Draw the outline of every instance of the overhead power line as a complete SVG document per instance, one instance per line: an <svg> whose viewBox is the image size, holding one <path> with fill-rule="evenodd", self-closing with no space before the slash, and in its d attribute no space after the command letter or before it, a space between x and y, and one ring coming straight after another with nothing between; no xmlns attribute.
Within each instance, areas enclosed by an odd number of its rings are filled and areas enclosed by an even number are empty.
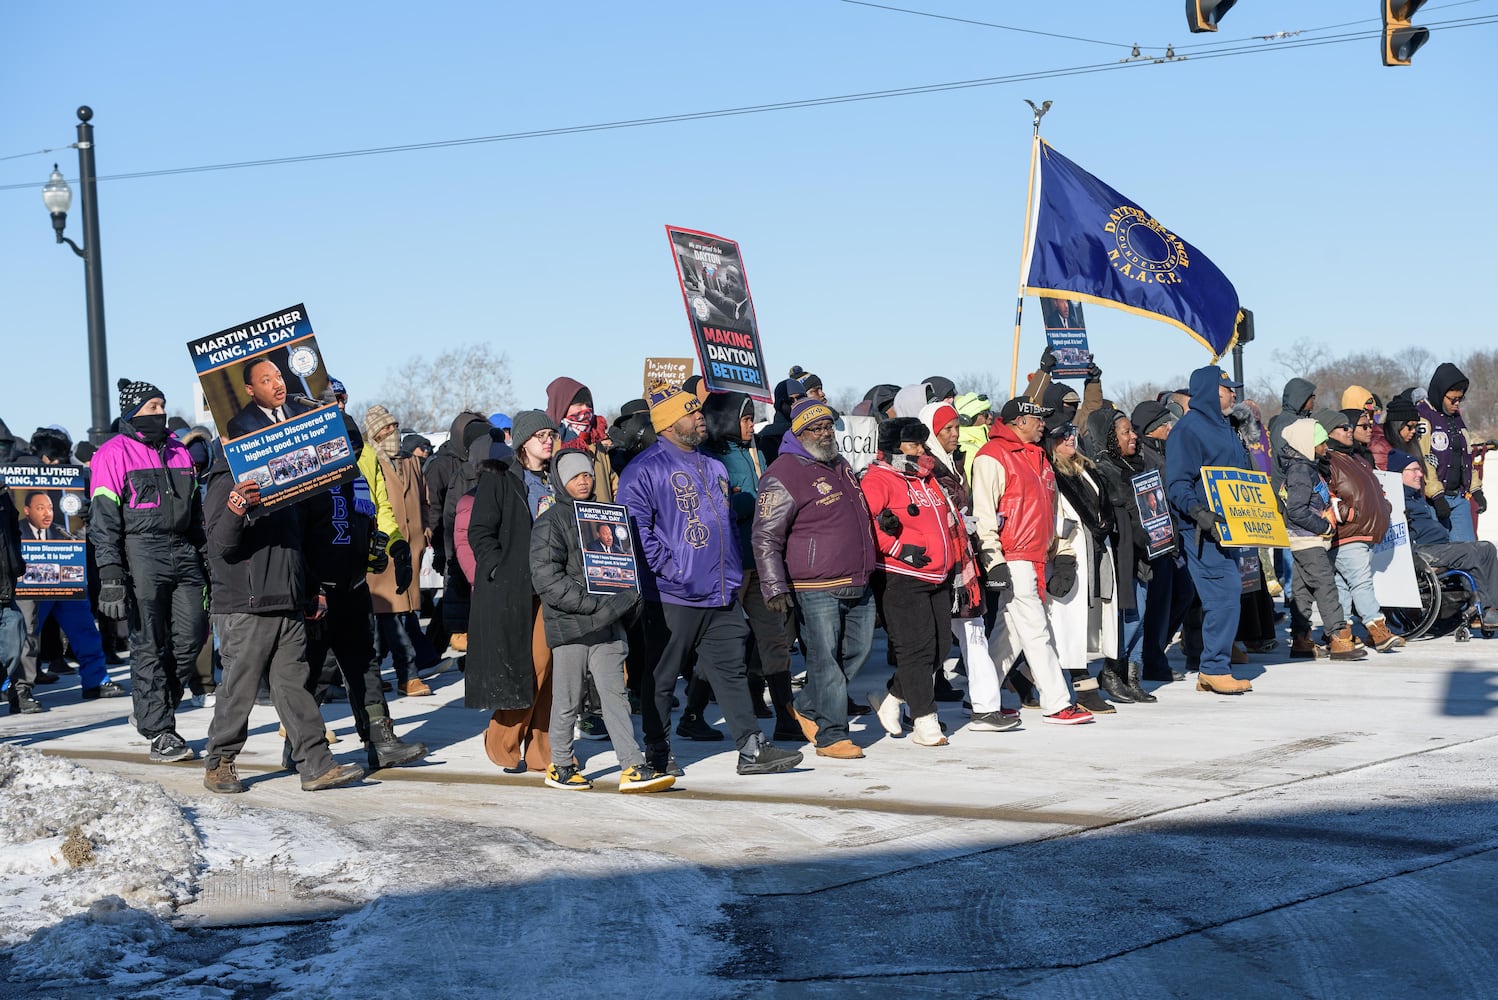
<svg viewBox="0 0 1498 1000"><path fill-rule="evenodd" d="M970 89L1107 72L1174 61L1185 61L1185 56L1166 59L1126 60L990 77L712 110L445 140L115 174L99 176L99 181L115 181L300 163L572 135L714 119ZM1259 43L1190 55L1191 62L1353 42L1379 37L1380 31L1364 31L1312 39L1292 39L1267 47ZM1483 26L1498 23L1498 14L1427 25L1432 31ZM0 191L35 189L35 182L0 185Z"/></svg>

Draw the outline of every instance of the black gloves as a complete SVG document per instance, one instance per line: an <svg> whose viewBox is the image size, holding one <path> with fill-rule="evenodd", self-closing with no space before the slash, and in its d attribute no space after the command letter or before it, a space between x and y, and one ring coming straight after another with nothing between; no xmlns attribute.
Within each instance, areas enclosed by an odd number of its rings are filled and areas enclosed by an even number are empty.
<svg viewBox="0 0 1498 1000"><path fill-rule="evenodd" d="M1151 564L1146 560L1140 560L1136 561L1135 570L1135 577L1140 583L1145 584L1150 583L1153 577L1153 570Z"/></svg>
<svg viewBox="0 0 1498 1000"><path fill-rule="evenodd" d="M99 612L107 618L117 621L126 619L128 612L128 595L123 572L118 566L100 567L99 574L101 585L98 603Z"/></svg>
<svg viewBox="0 0 1498 1000"><path fill-rule="evenodd" d="M903 525L898 516L891 510L887 508L880 512L877 518L877 523L880 530L890 537L897 537L903 532Z"/></svg>
<svg viewBox="0 0 1498 1000"><path fill-rule="evenodd" d="M778 614L785 615L790 614L793 610L795 605L793 593L783 592L775 595L766 601L767 606Z"/></svg>
<svg viewBox="0 0 1498 1000"><path fill-rule="evenodd" d="M390 545L389 550L389 556L394 565L396 588L396 594L404 594L411 585L413 578L413 571L410 546L406 540L402 539Z"/></svg>
<svg viewBox="0 0 1498 1000"><path fill-rule="evenodd" d="M1480 488L1471 492L1471 499L1479 515L1485 513L1487 509L1487 503L1483 492Z"/></svg>
<svg viewBox="0 0 1498 1000"><path fill-rule="evenodd" d="M386 533L376 530L371 530L369 536L368 572L375 574L383 573L389 564L389 554L387 550L389 539Z"/></svg>
<svg viewBox="0 0 1498 1000"><path fill-rule="evenodd" d="M1215 530L1217 523L1226 524L1226 518L1213 512L1209 508L1202 506L1193 507L1189 514L1190 518L1200 532L1211 537L1215 540L1219 538Z"/></svg>
<svg viewBox="0 0 1498 1000"><path fill-rule="evenodd" d="M1069 593L1075 585L1077 580L1077 561L1075 557L1070 555L1058 555L1053 559L1051 571L1047 583L1047 591L1051 596L1060 597Z"/></svg>
<svg viewBox="0 0 1498 1000"><path fill-rule="evenodd" d="M1048 345L1043 352L1040 359L1040 371L1046 373L1050 373L1057 364L1057 359Z"/></svg>
<svg viewBox="0 0 1498 1000"><path fill-rule="evenodd" d="M985 583L987 589L999 591L1007 590L1012 588L1012 579L1008 563L1000 563L990 567L986 574Z"/></svg>
<svg viewBox="0 0 1498 1000"><path fill-rule="evenodd" d="M1438 519L1443 522L1449 522L1451 515L1451 511L1450 506L1443 494L1438 494L1430 499L1430 503Z"/></svg>
<svg viewBox="0 0 1498 1000"><path fill-rule="evenodd" d="M1087 370L1085 381L1091 383L1100 381L1102 373L1101 368L1095 362L1090 364Z"/></svg>
<svg viewBox="0 0 1498 1000"><path fill-rule="evenodd" d="M896 558L918 569L923 568L933 561L924 546L903 544Z"/></svg>

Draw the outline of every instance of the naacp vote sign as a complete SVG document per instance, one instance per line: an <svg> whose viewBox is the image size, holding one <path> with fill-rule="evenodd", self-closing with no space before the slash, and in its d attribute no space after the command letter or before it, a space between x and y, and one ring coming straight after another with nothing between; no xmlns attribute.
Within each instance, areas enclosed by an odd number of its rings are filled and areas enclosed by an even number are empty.
<svg viewBox="0 0 1498 1000"><path fill-rule="evenodd" d="M338 405L324 396L330 379L304 306L299 304L188 343L209 409L220 433L225 456L236 483L252 478L259 484L264 510L287 504L358 477L357 460Z"/></svg>
<svg viewBox="0 0 1498 1000"><path fill-rule="evenodd" d="M1224 546L1253 546L1288 547L1289 541L1276 499L1266 474L1233 467L1203 467L1201 472L1204 489L1213 511L1226 519L1226 523L1218 523L1218 533Z"/></svg>
<svg viewBox="0 0 1498 1000"><path fill-rule="evenodd" d="M772 402L754 310L738 245L732 241L710 234L666 226L704 380L710 391L740 391L762 402Z"/></svg>

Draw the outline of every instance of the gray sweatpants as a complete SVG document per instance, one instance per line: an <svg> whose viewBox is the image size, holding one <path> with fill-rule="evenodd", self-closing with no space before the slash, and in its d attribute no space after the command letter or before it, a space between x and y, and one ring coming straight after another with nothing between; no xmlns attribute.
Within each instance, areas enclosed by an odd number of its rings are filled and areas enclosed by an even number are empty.
<svg viewBox="0 0 1498 1000"><path fill-rule="evenodd" d="M1331 553L1319 547L1292 550L1294 570L1292 592L1292 631L1310 632L1313 602L1321 617L1324 631L1328 637L1348 622L1347 609L1341 603L1336 582Z"/></svg>
<svg viewBox="0 0 1498 1000"><path fill-rule="evenodd" d="M304 777L317 777L336 765L325 741L325 727L317 705L309 691L310 667L307 661L305 620L300 613L285 612L261 614L234 613L211 615L219 646L223 673L216 700L204 755L205 765L211 771L225 758L232 760L242 751L248 736L248 722L262 678L266 678L278 716L285 727L300 774Z"/></svg>
<svg viewBox="0 0 1498 1000"><path fill-rule="evenodd" d="M618 629L619 638L596 645L571 644L554 647L552 651L552 715L550 729L552 763L561 766L573 764L574 729L587 675L592 677L601 703L601 714L621 768L644 764L644 757L636 739L625 688L625 655L628 644Z"/></svg>

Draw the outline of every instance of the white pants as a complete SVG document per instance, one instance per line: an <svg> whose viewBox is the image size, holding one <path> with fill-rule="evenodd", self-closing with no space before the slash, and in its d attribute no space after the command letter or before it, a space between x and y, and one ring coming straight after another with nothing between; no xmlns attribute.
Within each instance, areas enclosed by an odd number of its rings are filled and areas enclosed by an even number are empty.
<svg viewBox="0 0 1498 1000"><path fill-rule="evenodd" d="M1041 712L1048 715L1063 711L1071 702L1071 692L1064 676L1044 605L1041 601L1034 564L1026 561L1014 561L1009 564L1013 587L1000 598L1001 628L998 623L989 641L989 650L1000 684L1012 667L1020 652L1024 653L1039 694ZM978 694L970 688L976 712L978 704Z"/></svg>
<svg viewBox="0 0 1498 1000"><path fill-rule="evenodd" d="M967 670L968 694L975 714L995 712L1001 708L1001 681L989 652L989 641L982 616L974 618L952 620L951 627ZM996 621L996 628L1001 627Z"/></svg>

